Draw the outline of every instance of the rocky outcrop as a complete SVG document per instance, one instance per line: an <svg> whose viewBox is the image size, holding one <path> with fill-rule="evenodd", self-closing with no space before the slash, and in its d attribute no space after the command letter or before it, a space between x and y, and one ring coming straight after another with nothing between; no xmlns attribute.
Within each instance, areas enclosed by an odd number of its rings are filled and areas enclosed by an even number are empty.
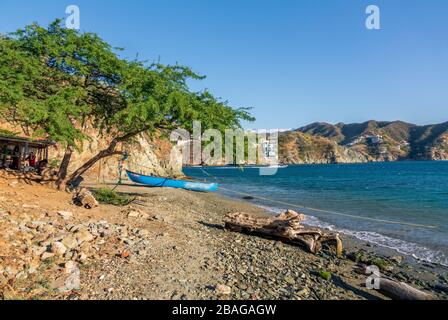
<svg viewBox="0 0 448 320"><path fill-rule="evenodd" d="M147 134L141 134L132 142L125 145L124 149L128 151L129 157L127 161L127 167L132 171L151 175L177 177L182 175L182 155L179 149L173 146L173 144L165 138L158 136L153 138Z"/></svg>
<svg viewBox="0 0 448 320"><path fill-rule="evenodd" d="M286 163L347 163L409 160L448 160L448 122L435 125L419 126L400 121L388 122L369 121L364 123L354 124L346 124L340 123L335 125L319 122L302 127L294 131L283 133L280 137L280 160Z"/></svg>
<svg viewBox="0 0 448 320"><path fill-rule="evenodd" d="M160 136L151 137L149 134L140 134L131 141L123 144L118 149L124 151L128 154L127 160L123 163L122 178L127 179L124 169L126 169L143 174L174 177L182 176L182 165L180 156L174 150L172 154L172 144L166 139ZM119 173L119 164L122 156L113 156L101 160L84 175L84 178L90 181L102 182L109 181L117 181ZM107 148L111 139L106 137L97 137L84 143L83 147L75 153L70 164L69 172L73 171L84 163L101 150ZM61 159L65 150L62 148L54 148L50 154L50 158ZM95 137L95 131L93 130L91 137Z"/></svg>
<svg viewBox="0 0 448 320"><path fill-rule="evenodd" d="M281 163L296 164L319 164L342 163L350 163L367 162L371 160L366 154L359 150L348 149L340 146L335 142L325 138L312 136L298 132L290 132L279 135L279 159Z"/></svg>
<svg viewBox="0 0 448 320"><path fill-rule="evenodd" d="M175 177L182 176L182 163L181 154L173 146L169 140L158 134L151 136L145 133L137 136L131 141L119 146L119 150L126 151L129 156L124 165L124 169L128 168L133 171L150 175L154 175ZM100 136L97 129L91 128L85 128L85 132L89 139L85 141L74 153L71 160L69 168L69 173L74 171L100 151L108 147L112 138L108 137ZM122 156L113 156L101 160L84 175L84 179L93 182L117 181L119 173L119 163ZM57 166L64 155L65 150L64 146L58 144L49 149L49 156L50 162ZM16 133L20 136L26 137L27 135L21 129L6 123L0 123L0 129ZM125 178L125 171L121 177Z"/></svg>
<svg viewBox="0 0 448 320"><path fill-rule="evenodd" d="M436 142L433 145L430 150L430 155L431 159L436 160L448 160L448 133L446 133L438 138Z"/></svg>

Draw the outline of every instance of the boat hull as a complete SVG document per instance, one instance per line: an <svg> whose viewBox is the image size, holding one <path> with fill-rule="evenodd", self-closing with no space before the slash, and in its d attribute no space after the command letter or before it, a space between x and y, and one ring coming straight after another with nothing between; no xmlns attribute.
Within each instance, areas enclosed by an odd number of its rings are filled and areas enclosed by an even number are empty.
<svg viewBox="0 0 448 320"><path fill-rule="evenodd" d="M192 191L207 192L213 192L218 190L218 184L214 183L209 184L205 183L180 180L169 179L165 178L148 176L136 173L130 171L126 171L128 176L130 180L136 183L153 187L162 187L183 189Z"/></svg>

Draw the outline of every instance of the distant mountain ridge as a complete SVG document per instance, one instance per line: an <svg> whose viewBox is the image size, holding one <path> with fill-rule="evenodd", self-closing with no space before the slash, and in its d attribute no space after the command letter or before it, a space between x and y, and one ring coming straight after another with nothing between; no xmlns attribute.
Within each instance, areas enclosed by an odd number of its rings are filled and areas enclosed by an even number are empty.
<svg viewBox="0 0 448 320"><path fill-rule="evenodd" d="M378 121L372 120L362 123L355 123L349 124L339 123L335 125L323 122L316 122L285 133L280 134L280 160L286 163L332 163L410 160L448 160L448 122L438 124L421 126L401 121Z"/></svg>

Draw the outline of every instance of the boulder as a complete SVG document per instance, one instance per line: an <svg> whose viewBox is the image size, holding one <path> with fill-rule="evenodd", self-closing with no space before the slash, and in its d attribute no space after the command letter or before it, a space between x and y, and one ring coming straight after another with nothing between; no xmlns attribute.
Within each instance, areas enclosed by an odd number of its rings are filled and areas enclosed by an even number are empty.
<svg viewBox="0 0 448 320"><path fill-rule="evenodd" d="M67 236L61 241L64 246L70 249L73 249L77 247L78 246L78 242L76 238L72 236Z"/></svg>
<svg viewBox="0 0 448 320"><path fill-rule="evenodd" d="M59 211L57 212L59 216L61 216L64 220L68 220L72 218L73 217L73 213L68 211Z"/></svg>
<svg viewBox="0 0 448 320"><path fill-rule="evenodd" d="M130 218L138 218L140 216L140 212L136 210L131 210L130 212L129 210L127 217Z"/></svg>
<svg viewBox="0 0 448 320"><path fill-rule="evenodd" d="M87 209L91 209L99 206L98 202L93 195L88 189L84 188L80 188L78 189L77 190L76 195L74 198L75 203L79 204Z"/></svg>
<svg viewBox="0 0 448 320"><path fill-rule="evenodd" d="M54 257L55 255L54 253L46 252L42 254L41 259L43 261L47 260Z"/></svg>
<svg viewBox="0 0 448 320"><path fill-rule="evenodd" d="M51 252L56 255L61 256L62 256L66 253L67 249L65 245L61 242L53 242L51 246Z"/></svg>
<svg viewBox="0 0 448 320"><path fill-rule="evenodd" d="M221 296L226 295L230 295L231 293L231 288L229 286L221 284L220 284L216 286L215 290L217 294Z"/></svg>
<svg viewBox="0 0 448 320"><path fill-rule="evenodd" d="M72 261L69 261L65 263L63 271L66 274L71 274L77 271L78 267L76 262Z"/></svg>
<svg viewBox="0 0 448 320"><path fill-rule="evenodd" d="M75 235L76 238L79 244L80 244L84 242L90 242L94 240L94 238L92 234L87 230L85 229L80 229Z"/></svg>

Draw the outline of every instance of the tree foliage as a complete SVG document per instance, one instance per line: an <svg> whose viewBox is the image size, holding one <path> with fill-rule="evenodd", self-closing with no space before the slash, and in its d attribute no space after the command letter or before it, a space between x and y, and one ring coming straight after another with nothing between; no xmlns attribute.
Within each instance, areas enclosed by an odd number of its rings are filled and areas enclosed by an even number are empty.
<svg viewBox="0 0 448 320"><path fill-rule="evenodd" d="M200 80L204 78L193 72L190 68L178 65L172 66L128 60L120 57L120 49L114 48L94 33L84 33L64 28L60 20L56 20L46 28L33 24L6 36L0 37L0 107L1 115L5 120L19 124L25 129L62 143L68 147L78 147L87 137L83 131L85 124L93 124L102 136L106 134L114 138L110 148L100 156L108 156L114 152L116 143L131 139L139 133L165 129L183 128L190 129L194 120L201 120L203 129L213 128L221 130L240 127L242 120L253 121L247 108L233 108L226 102L216 98L209 92L192 92L187 84L191 80Z"/></svg>

